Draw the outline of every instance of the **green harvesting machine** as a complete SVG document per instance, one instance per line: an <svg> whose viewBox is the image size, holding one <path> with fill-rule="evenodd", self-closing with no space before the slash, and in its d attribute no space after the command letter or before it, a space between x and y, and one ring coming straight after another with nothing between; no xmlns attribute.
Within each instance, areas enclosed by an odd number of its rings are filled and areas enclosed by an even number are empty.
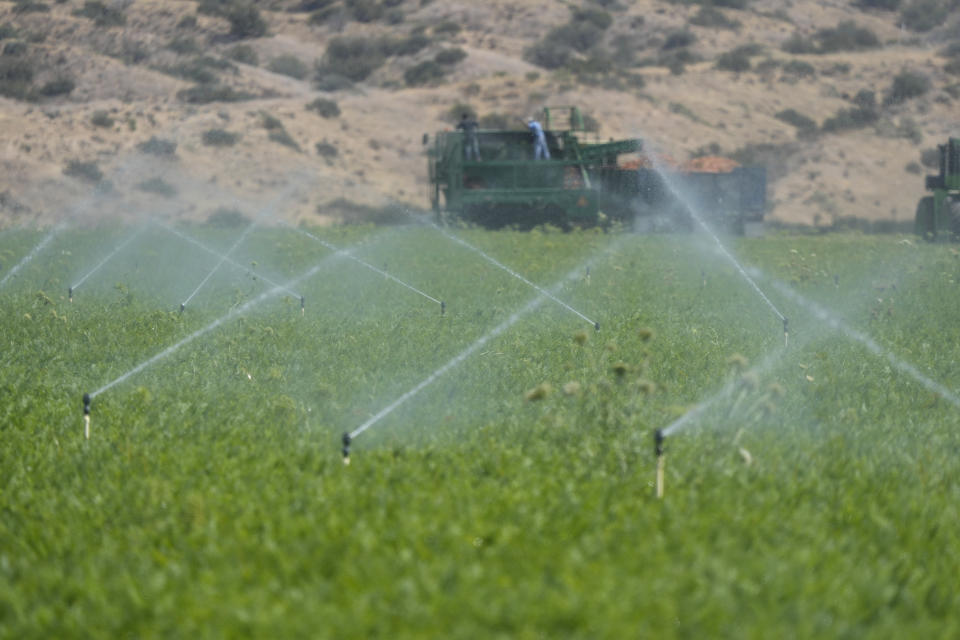
<svg viewBox="0 0 960 640"><path fill-rule="evenodd" d="M649 228L693 227L688 205L694 205L716 228L742 234L747 223L762 221L766 203L766 175L763 168L738 168L728 172L656 170L642 159L643 141L638 139L600 141L587 132L581 112L577 107L546 107L541 118L551 158L534 160L532 135L526 130L478 130L479 159L466 159L466 134L457 130L437 133L427 154L432 208L438 214L493 228L512 226L527 229L547 222L566 229L575 226L589 227L606 221L620 221L630 226ZM683 203L676 196L683 193Z"/></svg>
<svg viewBox="0 0 960 640"><path fill-rule="evenodd" d="M915 229L917 234L931 241L938 240L960 240L960 138L950 138L946 144L938 145L939 155L939 174L925 177L925 188L933 194L923 197L919 202L916 210Z"/></svg>

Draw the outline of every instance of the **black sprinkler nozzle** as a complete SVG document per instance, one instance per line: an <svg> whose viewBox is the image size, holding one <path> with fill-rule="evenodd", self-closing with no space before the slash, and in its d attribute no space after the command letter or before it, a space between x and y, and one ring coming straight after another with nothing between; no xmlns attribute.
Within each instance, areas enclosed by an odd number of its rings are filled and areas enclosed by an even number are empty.
<svg viewBox="0 0 960 640"><path fill-rule="evenodd" d="M342 454L345 462L349 462L350 451L350 447L352 440L351 436L348 432L344 432L342 436L342 442L343 446L342 450Z"/></svg>
<svg viewBox="0 0 960 640"><path fill-rule="evenodd" d="M84 415L89 415L91 407L91 398L88 392L83 395L83 411Z"/></svg>
<svg viewBox="0 0 960 640"><path fill-rule="evenodd" d="M665 436L661 428L654 431L655 453L658 458L663 456L664 452L664 446Z"/></svg>
<svg viewBox="0 0 960 640"><path fill-rule="evenodd" d="M301 296L300 299L300 306L301 310L304 310L305 308L305 296Z"/></svg>
<svg viewBox="0 0 960 640"><path fill-rule="evenodd" d="M68 288L68 297L71 302L73 298L73 288L72 286Z"/></svg>
<svg viewBox="0 0 960 640"><path fill-rule="evenodd" d="M595 331L599 331L600 330L600 326L599 322L595 322L594 325Z"/></svg>
<svg viewBox="0 0 960 640"><path fill-rule="evenodd" d="M441 301L440 304L441 317L445 315L445 312L446 306L444 301Z"/></svg>
<svg viewBox="0 0 960 640"><path fill-rule="evenodd" d="M786 335L789 331L788 326L789 322L788 318L783 318L783 326L784 332Z"/></svg>
<svg viewBox="0 0 960 640"><path fill-rule="evenodd" d="M183 303L181 303L179 309L179 313L183 313L185 309L185 304Z"/></svg>

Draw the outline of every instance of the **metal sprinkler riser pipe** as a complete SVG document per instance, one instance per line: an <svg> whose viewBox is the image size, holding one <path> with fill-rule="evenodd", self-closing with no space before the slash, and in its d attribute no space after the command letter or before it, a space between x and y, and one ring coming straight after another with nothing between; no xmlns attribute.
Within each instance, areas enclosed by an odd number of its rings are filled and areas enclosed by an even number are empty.
<svg viewBox="0 0 960 640"><path fill-rule="evenodd" d="M784 317L783 320L783 326L785 342L785 346L788 346L789 328L789 322L788 318Z"/></svg>
<svg viewBox="0 0 960 640"><path fill-rule="evenodd" d="M90 439L90 422L91 400L89 393L85 393L82 398L83 402L84 427L85 439Z"/></svg>
<svg viewBox="0 0 960 640"><path fill-rule="evenodd" d="M350 465L350 447L352 440L351 436L348 432L344 432L342 436L342 442L343 446L342 450L343 460L344 465Z"/></svg>
<svg viewBox="0 0 960 640"><path fill-rule="evenodd" d="M656 477L656 497L662 500L664 493L664 488L665 452L664 444L665 436L661 428L654 431L655 452L657 464Z"/></svg>

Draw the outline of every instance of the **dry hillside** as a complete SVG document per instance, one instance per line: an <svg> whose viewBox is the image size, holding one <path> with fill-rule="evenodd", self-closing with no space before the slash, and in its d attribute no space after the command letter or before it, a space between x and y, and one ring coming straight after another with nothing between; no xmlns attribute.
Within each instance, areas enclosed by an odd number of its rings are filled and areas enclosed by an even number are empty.
<svg viewBox="0 0 960 640"><path fill-rule="evenodd" d="M47 223L68 216L147 212L204 219L218 207L279 210L290 221L322 222L351 209L343 203L377 207L392 201L427 207L426 162L421 144L423 134L451 126L451 114L469 105L487 125L512 125L544 104L577 104L590 115L601 137L641 136L656 150L677 159L720 154L769 167L770 218L791 223L828 225L841 218L910 221L934 147L949 135L960 135L960 0L716 0L712 2L651 0L511 1L405 0L277 0L247 4L226 0L19 0L0 4L0 224Z"/></svg>

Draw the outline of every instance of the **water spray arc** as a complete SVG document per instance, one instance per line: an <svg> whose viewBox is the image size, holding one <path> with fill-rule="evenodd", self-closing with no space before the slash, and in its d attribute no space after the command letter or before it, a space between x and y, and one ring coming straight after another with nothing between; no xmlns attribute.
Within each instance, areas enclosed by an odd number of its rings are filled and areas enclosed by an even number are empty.
<svg viewBox="0 0 960 640"><path fill-rule="evenodd" d="M440 306L441 315L445 315L446 303L405 282L383 270L353 255L351 251L342 249L334 245L303 229L295 228L296 231L312 239L336 254L345 257L390 280L427 299Z"/></svg>
<svg viewBox="0 0 960 640"><path fill-rule="evenodd" d="M795 302L802 305L821 321L839 332L846 337L863 345L873 354L886 359L893 367L912 378L923 387L947 400L956 408L960 408L960 395L922 373L916 367L900 358L880 345L871 337L849 326L828 310L815 302L797 292L782 282L771 279L772 285L781 293Z"/></svg>
<svg viewBox="0 0 960 640"><path fill-rule="evenodd" d="M229 249L226 253L221 255L220 259L202 280L194 290L180 305L180 313L184 311L186 306L197 294L209 280L229 258L229 256L245 239L255 226L255 223L251 223Z"/></svg>
<svg viewBox="0 0 960 640"><path fill-rule="evenodd" d="M352 431L342 434L344 462L349 465L349 447L356 438L388 416L395 410L445 374L468 358L491 340L497 337L544 303L553 297L549 291L544 291L531 300L523 307L433 372L420 382ZM554 284L551 289L556 290L583 272L583 265L571 271ZM616 248L613 244L606 248L603 254L608 253ZM593 263L597 258L596 256L588 262Z"/></svg>
<svg viewBox="0 0 960 640"><path fill-rule="evenodd" d="M225 259L225 262L238 269L249 272L248 268L242 264L226 255L219 252L193 237L171 226L155 221L152 222L157 226L183 240L194 245L212 255L216 257ZM275 287L279 287L292 296L300 299L303 305L304 300L304 296L265 276L257 273L257 277L269 285ZM182 312L185 305L181 305L181 312Z"/></svg>
<svg viewBox="0 0 960 640"><path fill-rule="evenodd" d="M449 232L435 223L420 216L418 219L432 227L448 239L464 247L480 256L484 259L527 285L573 314L592 325L598 332L600 328L599 322L593 320L567 303L559 299L553 294L539 286L475 246ZM589 278L589 266L586 271L586 277Z"/></svg>
<svg viewBox="0 0 960 640"><path fill-rule="evenodd" d="M111 251L92 269L84 275L76 282L68 288L68 297L70 302L73 302L73 296L77 289L88 279L97 272L108 262L117 255L144 231L144 227L141 226Z"/></svg>
<svg viewBox="0 0 960 640"><path fill-rule="evenodd" d="M23 258L8 271L0 281L0 288L27 264L46 248L46 247L62 229L66 226L66 222L61 222L49 231L31 251L26 254Z"/></svg>
<svg viewBox="0 0 960 640"><path fill-rule="evenodd" d="M671 194L687 211L696 222L712 239L719 253L725 257L735 268L740 275L744 279L784 325L785 344L788 340L787 323L787 318L771 300L747 272L741 264L726 247L711 227L703 218L698 211L696 206L685 196L660 161L657 154L650 154L653 167Z"/></svg>

